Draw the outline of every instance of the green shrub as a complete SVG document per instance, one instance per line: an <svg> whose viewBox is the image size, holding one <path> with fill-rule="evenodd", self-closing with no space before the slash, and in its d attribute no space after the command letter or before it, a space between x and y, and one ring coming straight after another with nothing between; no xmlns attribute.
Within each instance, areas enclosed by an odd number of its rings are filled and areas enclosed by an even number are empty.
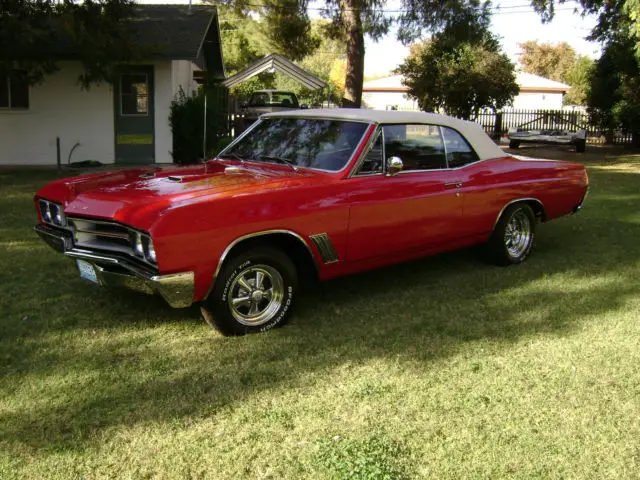
<svg viewBox="0 0 640 480"><path fill-rule="evenodd" d="M203 154L205 91L207 96L207 152L216 154L231 141L227 137L227 121L226 104L227 90L221 87L199 88L197 95L187 96L181 87L170 107L169 121L173 137L173 148L172 155L175 163L184 164L198 163L204 159Z"/></svg>

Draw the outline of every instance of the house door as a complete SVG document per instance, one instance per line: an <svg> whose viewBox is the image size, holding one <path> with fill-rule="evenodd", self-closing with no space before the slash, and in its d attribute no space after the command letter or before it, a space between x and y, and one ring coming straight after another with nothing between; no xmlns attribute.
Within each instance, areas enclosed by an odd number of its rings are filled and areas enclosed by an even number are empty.
<svg viewBox="0 0 640 480"><path fill-rule="evenodd" d="M127 66L118 73L114 85L115 144L116 163L127 164L143 164L154 163L155 159L154 110L154 74L153 66Z"/></svg>

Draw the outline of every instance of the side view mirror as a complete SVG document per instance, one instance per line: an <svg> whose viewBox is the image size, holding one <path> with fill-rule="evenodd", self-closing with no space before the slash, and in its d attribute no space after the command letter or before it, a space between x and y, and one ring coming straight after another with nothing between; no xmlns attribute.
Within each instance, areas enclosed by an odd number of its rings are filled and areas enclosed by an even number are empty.
<svg viewBox="0 0 640 480"><path fill-rule="evenodd" d="M398 174L403 168L403 162L398 156L394 156L387 159L387 176L394 176Z"/></svg>
<svg viewBox="0 0 640 480"><path fill-rule="evenodd" d="M307 109L310 107L306 104L301 104L300 107L302 109Z"/></svg>

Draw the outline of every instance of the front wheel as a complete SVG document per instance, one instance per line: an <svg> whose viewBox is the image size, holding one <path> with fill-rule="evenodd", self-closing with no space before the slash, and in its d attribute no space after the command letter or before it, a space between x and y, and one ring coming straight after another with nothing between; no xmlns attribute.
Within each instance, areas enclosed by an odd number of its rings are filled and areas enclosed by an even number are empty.
<svg viewBox="0 0 640 480"><path fill-rule="evenodd" d="M243 335L247 333L263 332L284 324L290 315L297 289L297 274L295 266L289 257L279 250L268 248L257 248L236 256L225 265L216 279L214 288L203 307L205 320L225 335Z"/></svg>
<svg viewBox="0 0 640 480"><path fill-rule="evenodd" d="M510 140L509 143L509 148L512 149L518 149L520 145L520 141L514 140Z"/></svg>
<svg viewBox="0 0 640 480"><path fill-rule="evenodd" d="M535 235L536 219L534 214L530 206L524 203L517 203L506 208L499 220L487 245L490 256L494 262L500 265L505 265L518 264L524 261L529 255L532 249Z"/></svg>

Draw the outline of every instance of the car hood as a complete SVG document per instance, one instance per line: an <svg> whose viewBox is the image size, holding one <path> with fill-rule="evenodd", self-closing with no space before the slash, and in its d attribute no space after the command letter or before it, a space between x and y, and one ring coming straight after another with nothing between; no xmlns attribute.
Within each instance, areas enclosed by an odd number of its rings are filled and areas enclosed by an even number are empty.
<svg viewBox="0 0 640 480"><path fill-rule="evenodd" d="M287 188L321 175L308 170L294 170L286 166L249 166L229 164L216 161L211 161L201 165L185 167L157 167L133 169L68 178L47 185L37 192L36 196L62 203L66 215L106 218L147 230L158 215L164 210L197 201L248 192L257 193L274 188Z"/></svg>

